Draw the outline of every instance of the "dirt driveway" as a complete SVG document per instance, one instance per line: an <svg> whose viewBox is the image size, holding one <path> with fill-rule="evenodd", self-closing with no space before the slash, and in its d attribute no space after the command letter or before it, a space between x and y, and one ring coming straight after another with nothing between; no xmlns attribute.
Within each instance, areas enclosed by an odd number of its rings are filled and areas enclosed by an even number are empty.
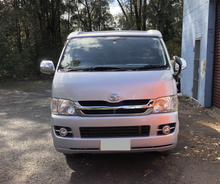
<svg viewBox="0 0 220 184"><path fill-rule="evenodd" d="M169 156L163 156L157 153L117 154L93 155L77 155L72 158L67 158L60 153L56 152L53 146L50 130L50 107L51 81L33 86L27 89L14 92L0 91L0 184L47 183L75 183L79 184L90 183L107 183L134 184L149 183L156 184L173 183L188 184L192 183L205 184L220 184L220 121L211 114L218 114L215 111L202 108L189 99L180 98L179 114L180 126L179 143Z"/></svg>

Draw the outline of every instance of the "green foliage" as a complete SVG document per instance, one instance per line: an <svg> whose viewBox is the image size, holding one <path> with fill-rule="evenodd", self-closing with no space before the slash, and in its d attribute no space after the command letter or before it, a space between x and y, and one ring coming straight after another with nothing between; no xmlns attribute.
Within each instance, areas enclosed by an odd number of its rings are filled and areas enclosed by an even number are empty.
<svg viewBox="0 0 220 184"><path fill-rule="evenodd" d="M11 77L15 76L18 78L33 78L40 75L39 68L40 60L47 59L54 61L55 66L57 62L64 43L68 34L73 31L78 30L90 31L95 30L103 30L112 29L113 18L109 11L109 4L112 0L64 0L63 1L57 0L35 0L37 1L29 0L10 0L12 1L2 0L0 4L0 78L5 77Z"/></svg>
<svg viewBox="0 0 220 184"><path fill-rule="evenodd" d="M182 28L182 24L183 4L183 0L147 0L149 1L141 0L117 0L121 6L122 12L124 12L116 17L120 28L126 30L146 30L153 29L158 30L162 33L164 41L165 41L169 52L171 57L175 55L181 56L181 50ZM136 8L139 11L135 11L135 6ZM143 4L146 2L146 5ZM144 24L146 21L146 25ZM138 27L138 23L140 24Z"/></svg>
<svg viewBox="0 0 220 184"><path fill-rule="evenodd" d="M182 18L182 0L117 0L124 13L117 16L116 21L113 17L110 13L109 3L113 2L113 0L37 0L0 0L0 78L7 77L11 78L16 75L17 78L34 78L40 75L39 68L40 60L47 59L54 61L56 66L60 53L67 36L70 32L78 30L85 31L113 30L116 26L117 29L137 30L156 29L161 30L171 56L176 55L180 55L181 50ZM115 21L118 26L113 25Z"/></svg>
<svg viewBox="0 0 220 184"><path fill-rule="evenodd" d="M147 11L147 4L148 0L117 0L118 3L121 8L122 12L122 15L119 16L119 23L122 23L122 29L135 30L141 30L145 31L146 29Z"/></svg>
<svg viewBox="0 0 220 184"><path fill-rule="evenodd" d="M18 78L32 78L39 75L39 67L40 59L53 59L58 60L57 49L60 53L61 43L60 22L60 18L61 10L58 8L62 6L59 0L49 1L51 0L41 0L37 1L25 0L14 0L12 1L0 1L0 57L1 58L0 63L0 77L8 77L12 78L14 75Z"/></svg>
<svg viewBox="0 0 220 184"><path fill-rule="evenodd" d="M113 17L110 13L109 3L113 1L111 0L80 0L78 4L75 6L75 10L77 13L76 15L72 17L72 21L76 23L75 24L78 30L87 31L98 31L111 29L111 25L113 24Z"/></svg>
<svg viewBox="0 0 220 184"><path fill-rule="evenodd" d="M164 41L165 41L171 58L175 55L181 56L181 49L182 29L182 25L183 5L183 1L181 0L150 0L148 5L147 12L147 21L148 19L147 29L154 29L158 30L162 33Z"/></svg>
<svg viewBox="0 0 220 184"><path fill-rule="evenodd" d="M187 99L191 98L190 97L184 94L183 93L182 98Z"/></svg>

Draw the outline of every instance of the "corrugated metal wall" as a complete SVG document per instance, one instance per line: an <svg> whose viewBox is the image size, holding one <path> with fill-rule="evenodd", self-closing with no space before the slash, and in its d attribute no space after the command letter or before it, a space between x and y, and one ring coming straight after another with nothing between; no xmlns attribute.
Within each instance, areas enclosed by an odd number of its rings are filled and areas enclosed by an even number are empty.
<svg viewBox="0 0 220 184"><path fill-rule="evenodd" d="M220 1L217 1L216 21L215 41L215 50L214 59L213 76L213 83L212 100L212 105L220 109Z"/></svg>

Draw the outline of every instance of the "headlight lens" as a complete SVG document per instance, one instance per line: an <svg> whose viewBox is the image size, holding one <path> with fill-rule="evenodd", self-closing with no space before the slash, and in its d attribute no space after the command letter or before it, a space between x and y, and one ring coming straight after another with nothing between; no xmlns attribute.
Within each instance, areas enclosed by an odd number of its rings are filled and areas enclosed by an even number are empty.
<svg viewBox="0 0 220 184"><path fill-rule="evenodd" d="M52 114L56 114L69 115L73 115L75 114L75 110L74 103L71 101L62 99L58 99L52 98L51 103L51 108Z"/></svg>
<svg viewBox="0 0 220 184"><path fill-rule="evenodd" d="M169 112L173 112L178 110L178 99L177 95L174 96L164 97L156 99L154 103L153 112L156 113Z"/></svg>

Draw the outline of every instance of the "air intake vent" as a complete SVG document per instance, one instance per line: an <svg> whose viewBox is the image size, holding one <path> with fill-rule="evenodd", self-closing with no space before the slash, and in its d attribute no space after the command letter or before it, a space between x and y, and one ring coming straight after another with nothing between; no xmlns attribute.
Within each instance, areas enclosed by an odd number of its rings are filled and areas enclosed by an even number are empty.
<svg viewBox="0 0 220 184"><path fill-rule="evenodd" d="M131 126L127 127L123 126L125 127L80 127L80 131L82 139L83 138L110 138L115 137L113 138L122 137L142 137L149 136L150 132L150 126Z"/></svg>
<svg viewBox="0 0 220 184"><path fill-rule="evenodd" d="M82 110L82 113L87 115L106 114L136 114L143 113L148 109L144 108L146 109L121 109L113 110L115 109L111 110Z"/></svg>

